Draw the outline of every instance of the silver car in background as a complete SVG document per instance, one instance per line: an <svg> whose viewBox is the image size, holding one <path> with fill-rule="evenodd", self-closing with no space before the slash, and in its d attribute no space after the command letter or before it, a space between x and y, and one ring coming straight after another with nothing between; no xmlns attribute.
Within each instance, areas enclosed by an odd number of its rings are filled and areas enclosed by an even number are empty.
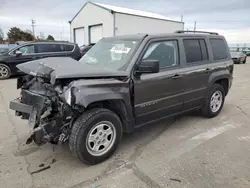
<svg viewBox="0 0 250 188"><path fill-rule="evenodd" d="M233 60L235 64L237 63L238 64L242 63L245 64L246 63L246 59L247 57L245 53L241 52L230 52L232 60Z"/></svg>

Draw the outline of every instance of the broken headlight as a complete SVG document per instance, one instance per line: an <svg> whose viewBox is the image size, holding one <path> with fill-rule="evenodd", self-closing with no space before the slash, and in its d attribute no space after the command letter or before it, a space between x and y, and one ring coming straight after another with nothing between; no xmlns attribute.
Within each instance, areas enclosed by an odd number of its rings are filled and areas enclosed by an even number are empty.
<svg viewBox="0 0 250 188"><path fill-rule="evenodd" d="M71 105L72 99L72 95L71 88L69 88L65 93L65 99L68 104Z"/></svg>
<svg viewBox="0 0 250 188"><path fill-rule="evenodd" d="M64 99L67 104L72 105L74 104L75 100L74 92L75 88L73 87L71 87L67 89L64 93Z"/></svg>

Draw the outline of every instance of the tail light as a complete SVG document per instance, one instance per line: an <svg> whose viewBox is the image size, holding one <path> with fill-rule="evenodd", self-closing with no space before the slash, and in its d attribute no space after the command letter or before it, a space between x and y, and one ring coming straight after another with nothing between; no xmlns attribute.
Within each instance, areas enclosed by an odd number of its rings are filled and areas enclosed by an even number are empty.
<svg viewBox="0 0 250 188"><path fill-rule="evenodd" d="M83 55L83 51L81 49L80 51L80 55L82 56Z"/></svg>

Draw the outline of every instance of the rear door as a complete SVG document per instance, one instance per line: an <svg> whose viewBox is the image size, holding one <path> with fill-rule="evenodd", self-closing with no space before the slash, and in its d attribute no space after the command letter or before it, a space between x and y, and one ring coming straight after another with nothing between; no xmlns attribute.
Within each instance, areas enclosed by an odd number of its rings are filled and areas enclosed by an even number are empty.
<svg viewBox="0 0 250 188"><path fill-rule="evenodd" d="M186 65L184 79L185 91L184 110L187 110L201 105L206 93L206 90L208 86L208 83L209 77L211 73L211 62L209 59L209 55L207 46L208 40L204 37L205 38L202 37L198 38L184 38L183 40L184 52L184 56L186 59Z"/></svg>
<svg viewBox="0 0 250 188"><path fill-rule="evenodd" d="M179 54L178 39L160 39L150 41L146 47L139 61L143 59L154 60L159 60L160 64L160 73L142 74L140 77L134 78L134 100L135 108L136 124L139 125L147 123L151 121L157 120L179 112L182 110L183 100L184 85L183 80L183 73Z"/></svg>

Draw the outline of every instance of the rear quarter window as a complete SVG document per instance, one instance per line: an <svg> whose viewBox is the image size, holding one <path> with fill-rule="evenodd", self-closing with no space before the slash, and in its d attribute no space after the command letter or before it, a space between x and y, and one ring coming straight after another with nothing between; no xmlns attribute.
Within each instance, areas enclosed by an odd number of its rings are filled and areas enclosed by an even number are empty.
<svg viewBox="0 0 250 188"><path fill-rule="evenodd" d="M66 44L65 47L65 51L69 51L68 52L73 50L74 49L74 45L72 45Z"/></svg>
<svg viewBox="0 0 250 188"><path fill-rule="evenodd" d="M227 59L229 57L227 45L226 45L224 40L220 39L210 39L210 42L211 46L214 59L215 60L220 60Z"/></svg>

